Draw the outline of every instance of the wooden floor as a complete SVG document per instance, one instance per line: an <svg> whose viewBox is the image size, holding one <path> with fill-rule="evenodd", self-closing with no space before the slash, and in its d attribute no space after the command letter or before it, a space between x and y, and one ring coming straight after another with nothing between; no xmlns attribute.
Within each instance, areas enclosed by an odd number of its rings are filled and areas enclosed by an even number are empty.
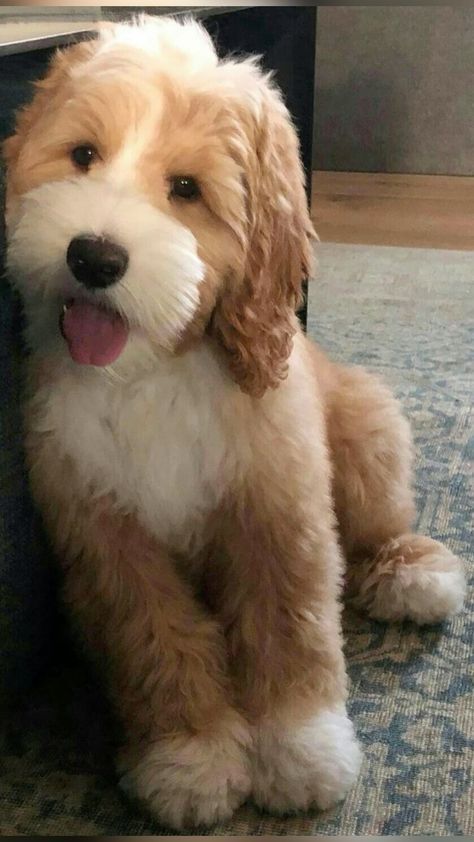
<svg viewBox="0 0 474 842"><path fill-rule="evenodd" d="M352 243L469 250L474 250L474 177L327 172L318 171L313 174L312 218L322 242Z"/></svg>

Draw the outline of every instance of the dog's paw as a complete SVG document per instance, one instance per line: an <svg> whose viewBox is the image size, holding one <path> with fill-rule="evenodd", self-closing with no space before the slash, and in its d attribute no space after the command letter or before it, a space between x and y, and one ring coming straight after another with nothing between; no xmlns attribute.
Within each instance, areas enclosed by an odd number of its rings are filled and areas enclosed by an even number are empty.
<svg viewBox="0 0 474 842"><path fill-rule="evenodd" d="M324 811L343 799L354 782L359 772L362 756L352 725L343 707L336 710L321 712L304 725L291 730L283 730L276 723L259 728L254 747L252 778L252 793L256 803L271 812L286 813L307 809L314 806Z"/></svg>
<svg viewBox="0 0 474 842"><path fill-rule="evenodd" d="M466 592L466 579L462 561L442 544L428 537L420 535L404 535L386 544L371 563L370 569L354 602L361 607L365 607L374 619L393 621L409 619L421 625L439 622L459 612L462 608Z"/></svg>
<svg viewBox="0 0 474 842"><path fill-rule="evenodd" d="M130 796L138 799L163 824L177 830L203 826L209 826L228 819L249 794L251 786L247 753L248 743L248 734L244 726L238 725L223 734L218 735L185 737L178 736L161 740L148 747L139 759L127 763L127 769L120 782L122 789Z"/></svg>

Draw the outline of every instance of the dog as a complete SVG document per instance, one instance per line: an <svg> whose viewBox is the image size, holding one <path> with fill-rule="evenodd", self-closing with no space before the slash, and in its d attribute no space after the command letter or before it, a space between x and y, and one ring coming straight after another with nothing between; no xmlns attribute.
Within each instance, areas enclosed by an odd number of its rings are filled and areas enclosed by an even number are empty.
<svg viewBox="0 0 474 842"><path fill-rule="evenodd" d="M330 807L344 797L359 773L362 753L346 710L347 682L341 634L342 588L355 605L379 620L437 622L460 610L466 588L462 562L437 541L413 533L412 446L409 426L391 392L366 370L335 365L304 334L296 317L304 277L311 275L315 236L309 216L296 133L278 88L254 58L218 60L212 41L197 22L143 16L130 23L104 24L93 37L58 53L4 146L7 169L7 267L24 305L29 356L25 404L26 451L32 490L61 564L64 600L82 640L103 671L111 701L123 724L124 743L117 762L123 788L166 825L179 829L225 821L248 796L266 810L282 812Z"/></svg>

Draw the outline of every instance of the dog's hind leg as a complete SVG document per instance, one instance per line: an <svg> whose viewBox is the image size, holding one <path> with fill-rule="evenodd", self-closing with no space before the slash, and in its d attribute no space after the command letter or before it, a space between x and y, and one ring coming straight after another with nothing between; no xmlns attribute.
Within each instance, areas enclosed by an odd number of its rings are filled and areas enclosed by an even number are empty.
<svg viewBox="0 0 474 842"><path fill-rule="evenodd" d="M360 368L337 368L333 390L328 397L328 432L334 468L333 490L342 541L348 561L347 588L350 600L378 620L395 620L410 619L421 624L438 622L461 609L465 593L465 580L462 562L441 543L411 531L415 513L412 485L412 445L410 429L395 398L377 378Z"/></svg>

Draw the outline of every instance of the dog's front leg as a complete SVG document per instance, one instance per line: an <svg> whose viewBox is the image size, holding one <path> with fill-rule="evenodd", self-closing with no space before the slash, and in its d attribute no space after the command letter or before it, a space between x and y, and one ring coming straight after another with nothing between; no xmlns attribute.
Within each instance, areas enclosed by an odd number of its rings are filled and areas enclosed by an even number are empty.
<svg viewBox="0 0 474 842"><path fill-rule="evenodd" d="M316 806L324 810L343 798L358 773L361 755L345 706L346 678L340 627L339 588L341 561L333 526L326 479L312 483L312 466L301 461L301 483L293 473L269 462L253 477L245 497L239 501L226 525L224 540L226 586L221 595L220 612L228 637L233 674L242 709L252 725L253 742L252 791L256 802L270 810L284 812Z"/></svg>
<svg viewBox="0 0 474 842"><path fill-rule="evenodd" d="M107 499L83 502L68 482L55 483L52 468L39 470L38 448L32 475L36 496L44 512L60 558L65 564L64 597L91 651L102 656L108 674L110 694L125 728L128 743L119 763L124 787L145 804L160 821L175 828L211 823L228 818L250 790L247 753L248 727L232 707L229 691L224 638L220 627L206 614L176 570L174 564L132 516L117 513Z"/></svg>

